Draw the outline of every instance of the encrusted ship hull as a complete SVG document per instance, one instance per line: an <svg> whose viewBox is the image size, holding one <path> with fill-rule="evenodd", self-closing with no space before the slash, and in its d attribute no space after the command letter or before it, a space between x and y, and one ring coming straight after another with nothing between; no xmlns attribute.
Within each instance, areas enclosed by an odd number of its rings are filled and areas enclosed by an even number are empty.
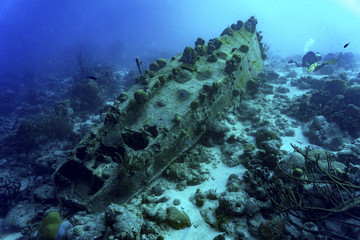
<svg viewBox="0 0 360 240"><path fill-rule="evenodd" d="M62 202L70 207L91 211L101 211L112 202L117 203L124 203L128 201L162 173L179 155L193 146L206 131L207 124L220 116L227 108L240 102L241 93L249 80L254 81L262 70L264 54L258 33L255 32L256 21L253 17L246 22L239 22L224 30L221 37L213 39L206 43L201 39L197 39L195 48L186 47L182 54L177 55L167 62L162 59L150 65L150 70L138 78L138 84L134 85L127 93L122 93L112 107L106 114L104 122L97 127L77 145L72 156L56 170L53 176L59 198Z"/></svg>

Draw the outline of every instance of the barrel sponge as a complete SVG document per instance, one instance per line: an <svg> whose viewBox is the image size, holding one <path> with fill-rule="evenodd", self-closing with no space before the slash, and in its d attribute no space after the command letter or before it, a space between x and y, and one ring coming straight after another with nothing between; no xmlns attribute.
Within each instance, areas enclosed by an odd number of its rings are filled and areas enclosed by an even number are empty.
<svg viewBox="0 0 360 240"><path fill-rule="evenodd" d="M245 45L241 45L240 50L239 48L240 52L247 53L249 50L249 46Z"/></svg>
<svg viewBox="0 0 360 240"><path fill-rule="evenodd" d="M145 91L141 89L137 91L134 94L134 99L135 99L137 103L144 103L149 100L149 96L148 92L145 92Z"/></svg>
<svg viewBox="0 0 360 240"><path fill-rule="evenodd" d="M251 17L245 22L244 26L247 31L253 33L256 31L256 26L258 22L253 16Z"/></svg>
<svg viewBox="0 0 360 240"><path fill-rule="evenodd" d="M197 59L197 55L196 51L192 48L190 47L186 47L183 52L183 54L181 58L181 61L185 64L194 65Z"/></svg>
<svg viewBox="0 0 360 240"><path fill-rule="evenodd" d="M40 228L41 239L44 240L55 240L56 238L59 227L62 222L62 220L59 213L54 211L50 212L45 216L45 217Z"/></svg>
<svg viewBox="0 0 360 240"><path fill-rule="evenodd" d="M161 68L165 67L167 63L167 61L165 59L161 58L157 60L156 61L156 62L159 66Z"/></svg>
<svg viewBox="0 0 360 240"><path fill-rule="evenodd" d="M200 45L204 45L205 44L205 40L201 38L197 38L196 42L195 43L196 46Z"/></svg>
<svg viewBox="0 0 360 240"><path fill-rule="evenodd" d="M150 64L149 67L150 71L155 71L155 72L159 70L160 68L160 67L158 62L154 62Z"/></svg>

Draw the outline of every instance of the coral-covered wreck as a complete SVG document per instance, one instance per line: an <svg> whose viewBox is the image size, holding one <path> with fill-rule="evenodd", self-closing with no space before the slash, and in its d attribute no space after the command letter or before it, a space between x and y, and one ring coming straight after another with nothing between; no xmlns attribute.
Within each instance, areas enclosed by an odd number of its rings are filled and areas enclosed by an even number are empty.
<svg viewBox="0 0 360 240"><path fill-rule="evenodd" d="M199 38L196 42L194 48L188 47L180 54L168 61L161 59L151 64L148 70L142 74L139 66L140 75L137 79L137 83L127 92L121 93L110 110L106 114L104 122L95 127L75 148L72 156L57 169L53 176L57 189L58 197L67 207L95 212L103 210L111 203L124 203L143 190L148 184L159 176L179 155L194 145L206 130L208 123L220 116L228 107L236 105L240 102L243 89L249 81L254 81L263 68L263 60L266 56L262 47L261 37L256 31L256 20L252 17L244 23L240 21L225 29L219 38L212 39L206 43L203 39Z"/></svg>

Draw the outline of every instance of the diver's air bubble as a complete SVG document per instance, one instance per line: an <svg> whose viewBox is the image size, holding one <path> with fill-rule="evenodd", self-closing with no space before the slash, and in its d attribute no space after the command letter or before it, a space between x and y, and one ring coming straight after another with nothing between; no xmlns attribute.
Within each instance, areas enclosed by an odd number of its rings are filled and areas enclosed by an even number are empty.
<svg viewBox="0 0 360 240"><path fill-rule="evenodd" d="M315 42L314 39L311 38L307 41L306 42L304 48L304 53L307 53L309 49L314 43Z"/></svg>

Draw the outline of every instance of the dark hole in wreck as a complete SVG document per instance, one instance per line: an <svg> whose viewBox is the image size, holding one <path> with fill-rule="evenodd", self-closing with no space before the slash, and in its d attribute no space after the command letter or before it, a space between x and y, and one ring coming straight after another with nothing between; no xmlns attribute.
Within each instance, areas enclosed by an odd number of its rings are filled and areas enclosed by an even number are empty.
<svg viewBox="0 0 360 240"><path fill-rule="evenodd" d="M101 179L94 175L84 166L82 164L75 161L68 161L60 168L58 172L55 173L54 177L54 181L58 188L68 192L64 193L70 198L73 198L81 200L88 200L88 198L96 193L102 188L104 183ZM60 195L62 193L60 189Z"/></svg>
<svg viewBox="0 0 360 240"><path fill-rule="evenodd" d="M135 150L141 150L145 149L148 145L149 144L149 140L147 138L146 134L140 132L136 132L130 131L132 132L127 132L122 134L124 142L126 145Z"/></svg>

